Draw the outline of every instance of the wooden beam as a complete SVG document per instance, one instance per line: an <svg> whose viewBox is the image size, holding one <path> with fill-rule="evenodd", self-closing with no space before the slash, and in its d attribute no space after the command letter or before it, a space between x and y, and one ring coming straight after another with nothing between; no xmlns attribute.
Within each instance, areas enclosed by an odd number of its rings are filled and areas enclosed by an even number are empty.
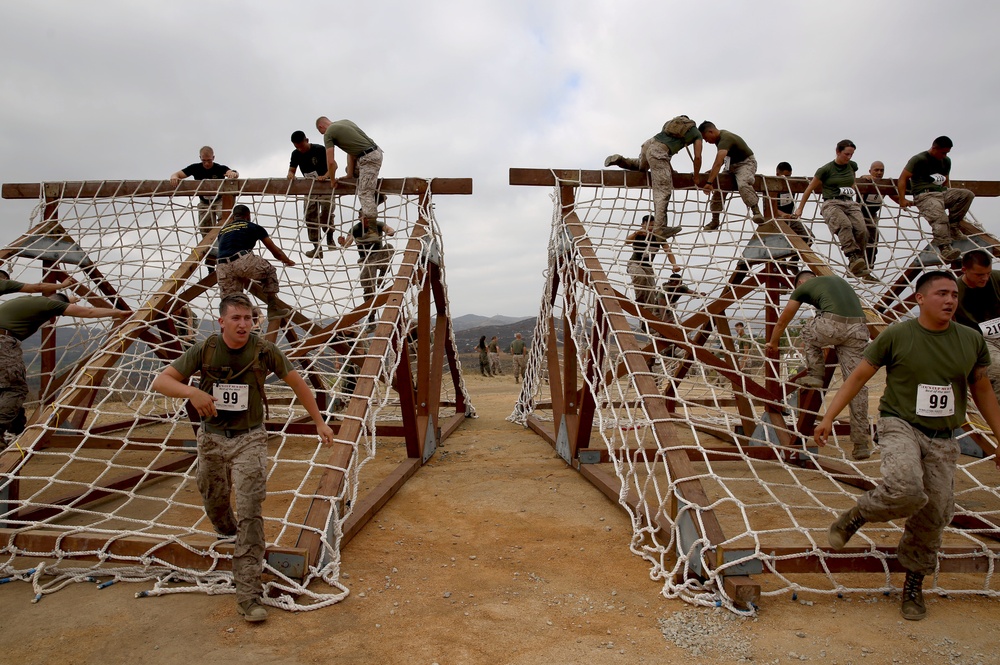
<svg viewBox="0 0 1000 665"><path fill-rule="evenodd" d="M393 497L409 478L414 475L421 465L421 458L409 457L402 462L380 483L355 504L349 517L344 521L340 545L342 549L357 535L365 524Z"/></svg>
<svg viewBox="0 0 1000 665"><path fill-rule="evenodd" d="M768 547L762 544L760 550L766 569L781 573L838 573L861 572L882 573L887 566L890 572L906 572L896 558L897 547L881 546L876 548L864 547L847 547L841 550L829 548L807 549L791 547ZM939 551L938 564L941 573L966 573L983 574L992 570L991 561L1000 555L1000 548L959 547L942 547Z"/></svg>
<svg viewBox="0 0 1000 665"><path fill-rule="evenodd" d="M114 181L71 181L59 183L46 183L58 199L122 197L166 197L223 194L244 196L263 195L310 195L317 196L355 194L353 182L338 180L338 186L334 191L328 182L306 179L273 179L235 179L194 181L186 180L174 185L168 180ZM427 178L380 178L378 186L381 193L395 195L419 195L428 190ZM470 195L474 192L472 178L432 178L429 184L429 192L440 195ZM6 199L37 199L41 197L43 185L37 183L3 183L1 196Z"/></svg>

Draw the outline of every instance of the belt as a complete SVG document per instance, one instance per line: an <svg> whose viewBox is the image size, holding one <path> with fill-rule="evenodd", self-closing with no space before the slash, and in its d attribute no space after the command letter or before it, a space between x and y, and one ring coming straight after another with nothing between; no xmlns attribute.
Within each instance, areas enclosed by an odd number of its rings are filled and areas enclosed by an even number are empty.
<svg viewBox="0 0 1000 665"><path fill-rule="evenodd" d="M250 250L243 250L232 255L225 257L221 257L217 259L217 263L222 264L228 263L236 260L250 253Z"/></svg>
<svg viewBox="0 0 1000 665"><path fill-rule="evenodd" d="M832 196L834 197L829 197L823 200L825 200L826 201L833 200L837 200L854 201L853 197L849 196Z"/></svg>
<svg viewBox="0 0 1000 665"><path fill-rule="evenodd" d="M953 430L949 429L937 430L929 428L913 423L909 423L912 427L932 439L949 439L954 437Z"/></svg>
<svg viewBox="0 0 1000 665"><path fill-rule="evenodd" d="M206 432L231 438L247 433L260 428L261 425L254 426L249 428L231 429L219 428L205 423L201 423Z"/></svg>
<svg viewBox="0 0 1000 665"><path fill-rule="evenodd" d="M851 324L866 323L866 317L847 317L828 312L821 312L819 316L830 319L834 321L846 324Z"/></svg>
<svg viewBox="0 0 1000 665"><path fill-rule="evenodd" d="M356 154L356 158L358 158L362 157L379 149L377 145L375 145L361 152L357 155Z"/></svg>

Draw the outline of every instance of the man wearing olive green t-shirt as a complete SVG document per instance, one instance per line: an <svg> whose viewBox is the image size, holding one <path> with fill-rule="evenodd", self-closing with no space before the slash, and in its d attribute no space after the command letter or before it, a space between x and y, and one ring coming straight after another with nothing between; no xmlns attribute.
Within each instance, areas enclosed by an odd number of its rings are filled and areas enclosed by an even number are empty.
<svg viewBox="0 0 1000 665"><path fill-rule="evenodd" d="M825 369L823 348L832 346L837 353L842 375L846 379L860 363L869 337L864 313L858 296L845 280L834 275L817 277L812 271L804 270L795 277L795 289L780 316L766 348L769 356L776 357L782 335L803 303L815 306L818 314L802 327L801 337L807 370L795 383L801 387L811 389L823 388ZM853 446L852 456L856 461L871 457L870 421L868 415L868 388L862 388L850 405L850 429Z"/></svg>
<svg viewBox="0 0 1000 665"><path fill-rule="evenodd" d="M825 446L837 415L882 366L886 371L886 386L879 404L880 416L878 426L882 481L864 494L830 526L829 539L833 548L840 550L867 521L884 522L906 517L904 532L895 555L906 572L901 610L904 619L919 620L927 614L922 592L922 578L935 573L943 531L954 515L954 474L961 447L953 432L965 422L967 398L969 392L993 433L1000 440L1000 409L986 372L990 359L982 334L951 321L958 305L957 279L950 272L937 270L923 273L915 284L919 318L891 325L865 350L864 359L838 391L814 434L817 444Z"/></svg>
<svg viewBox="0 0 1000 665"><path fill-rule="evenodd" d="M108 317L127 318L131 313L127 311L107 308L90 308L74 304L78 299L55 293L47 297L33 297L27 296L11 299L0 304L0 450L5 446L4 437L5 433L18 434L22 432L26 423L26 416L23 405L29 391L26 379L26 369L23 357L21 342L31 336L48 320L63 315L84 318L99 318ZM7 281L7 285L19 283Z"/></svg>
<svg viewBox="0 0 1000 665"><path fill-rule="evenodd" d="M266 496L267 433L263 425L266 399L264 381L271 371L286 382L311 417L324 444L333 444L333 432L325 422L311 391L280 350L273 344L252 333L254 324L252 304L244 294L232 294L220 300L220 333L195 344L156 377L151 388L168 397L188 399L202 418L197 437L198 466L197 481L207 515L217 532L224 537L235 536L233 571L238 612L250 623L267 619L267 612L261 603L262 591L261 575L266 542L263 529L262 504ZM202 373L198 387L188 385L188 379L197 372ZM229 499L235 487L235 515Z"/></svg>
<svg viewBox="0 0 1000 665"><path fill-rule="evenodd" d="M526 346L522 338L521 333L516 333L515 337L510 346L510 350L514 363L514 376L515 382L519 382L523 379L526 365Z"/></svg>
<svg viewBox="0 0 1000 665"><path fill-rule="evenodd" d="M353 122L345 119L332 122L325 115L316 120L316 128L324 135L324 143L327 153L327 168L332 187L337 188L337 164L333 148L338 147L346 153L347 161L345 165L346 177L357 177L356 193L361 209L363 219L373 224L377 217L377 200L378 178L383 160L383 152L375 142Z"/></svg>
<svg viewBox="0 0 1000 665"><path fill-rule="evenodd" d="M947 156L953 146L952 140L945 135L935 138L930 149L911 158L902 172L897 182L899 204L903 209L914 204L932 227L933 244L938 250L943 260L949 262L957 260L961 252L951 246L954 241L966 239L959 227L974 198L974 194L969 190L950 187L951 159ZM908 183L913 197L912 201L906 198Z"/></svg>
<svg viewBox="0 0 1000 665"><path fill-rule="evenodd" d="M666 211L673 190L671 157L690 145L693 145L693 168L695 185L699 184L703 138L692 120L682 115L674 118L664 124L662 131L643 143L638 158L626 158L619 154L614 154L607 157L604 163L605 167L614 165L626 170L649 171L651 180L652 196L654 208L654 232L660 240L674 236L682 230L681 226L667 226Z"/></svg>
<svg viewBox="0 0 1000 665"><path fill-rule="evenodd" d="M719 228L721 224L720 215L724 208L724 194L720 191L714 191L714 182L724 165L728 164L726 170L734 179L743 202L751 213L753 221L759 225L764 223L765 219L759 208L759 197L754 188L757 167L757 163L753 152L741 137L727 130L719 130L712 122L706 121L697 127L705 141L717 146L717 157L708 175L703 190L711 196L711 204L712 220L703 229L714 230Z"/></svg>

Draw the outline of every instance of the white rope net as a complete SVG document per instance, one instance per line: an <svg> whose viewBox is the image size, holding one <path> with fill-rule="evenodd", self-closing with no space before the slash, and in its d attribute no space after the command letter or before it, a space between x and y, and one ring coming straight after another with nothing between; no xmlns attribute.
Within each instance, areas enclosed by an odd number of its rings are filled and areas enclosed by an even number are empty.
<svg viewBox="0 0 1000 665"><path fill-rule="evenodd" d="M161 310L155 311L131 345L105 320L61 317L55 327L54 372L45 391L39 396L41 360L39 334L23 343L31 395L27 413L50 404L56 413L71 414L56 428L54 416L28 427L0 459L17 458L0 476L0 526L14 532L0 543L0 577L31 580L39 598L70 583L91 580L109 583L121 580L153 582L145 596L182 592L234 593L231 571L219 569L219 563L231 559L231 541L220 542L204 512L195 479L195 438L185 400L168 399L148 389L155 375L196 340L217 331L218 287L197 284L211 273L202 261ZM407 456L401 437L376 437L377 424L401 420L400 400L391 388L399 362L409 361L416 376L415 343L407 360L398 353L403 339L415 340L419 293L430 277L429 261L444 269L440 233L432 208L415 196L390 194L379 215L394 230L392 260L377 289L399 308L366 305L358 279L358 251L326 248L323 258L309 259L301 196L241 195L236 200L251 207L253 218L298 265L278 268L282 300L294 309L293 319L284 319L276 342L317 395L326 420L343 429L352 397L366 401L357 441L337 438L337 444L354 448L346 466L331 465L331 449L322 446L304 409L293 400L292 390L272 376L268 381L268 492L264 507L264 527L269 550L294 547L300 534L310 532L321 538L321 556L294 576L276 559L265 564L265 604L295 610L316 609L342 600L349 591L340 581L340 538L359 494L377 484L385 470ZM117 299L136 312L166 285L199 243L197 199L118 196L113 198L57 199L58 226L16 242L4 266L15 280L38 281L38 258L51 267L55 278L73 277L81 285L76 292L96 294L90 304L108 306ZM354 196L335 196L335 235L347 234L357 219ZM322 528L306 527L306 514L314 498L333 506ZM15 544L37 532L56 533L55 546L42 552ZM470 404L463 382L441 381L441 404L455 406L459 393ZM346 477L337 496L317 495L319 480L328 471ZM91 363L103 353L114 359L98 389L89 388L98 369ZM413 260L412 278L401 285L393 276L403 271L405 260ZM63 544L85 535L94 546L72 550ZM371 397L353 392L366 377L375 382ZM384 330L388 331L387 353L370 354ZM117 547L124 539L148 545L139 553ZM43 220L41 203L34 212L31 229ZM405 251L412 238L420 238L415 251ZM34 557L54 561L35 565ZM84 394L81 408L73 397Z"/></svg>
<svg viewBox="0 0 1000 665"><path fill-rule="evenodd" d="M589 449L604 449L621 487L619 499L634 521L630 549L650 562L652 578L663 581L663 594L703 605L721 605L741 612L723 586L725 575L767 572L756 578L763 596L807 590L820 593L892 591L888 554L875 548L896 547L904 522L865 525L849 545L868 549L862 554L831 552L826 538L829 525L879 473L879 455L855 462L849 437L842 429L823 449L798 430L798 393L784 382L805 367L796 339L800 327L812 314L804 308L788 330L778 361L768 361L764 355L767 294L760 286L712 311L712 305L734 281L764 280L769 272L782 277L779 308L787 302L792 276L805 264L782 234L759 234L738 194L729 193L718 232L700 230L711 218L709 198L698 190L674 190L667 225L683 225L683 232L668 241L692 293L678 298L671 309L688 343L656 343L648 318L628 316L631 332L618 333L602 324L597 282L605 275L619 304L635 303L635 289L626 268L633 249L626 239L652 210L648 189L612 186L574 187L574 207L563 213L559 186L578 184L578 179L563 181L556 183L546 283L520 398L509 420L526 424L529 417L554 425L546 358L550 320L559 332L561 374L566 366L563 318L569 319L579 383L596 405ZM945 533L942 565L949 558L978 557L986 574L939 572L928 586L939 592L1000 595L994 576L1000 536L1000 477L993 461L965 434L956 479L957 521ZM910 316L912 285L923 266L941 268L939 256L929 248L930 231L913 208L902 210L887 198L881 213L879 250L873 270L882 283L868 283L848 277L866 308L882 305L888 321ZM845 257L823 222L814 198L802 219L815 238L811 248L839 275L847 275ZM665 461L669 449L684 451L709 499L700 511L685 501L681 481ZM753 397L748 381L764 386L769 362L786 393L781 395L784 425L776 425L766 416L763 399ZM727 554L717 563L703 528L706 511L715 513L726 539L717 546ZM691 354L700 343L728 365L737 380L730 380ZM662 249L652 262L657 284L666 296L672 268ZM638 347L648 372L622 372L625 350ZM877 421L877 401L885 384L882 370L871 383L871 421ZM650 404L665 398L675 406L669 417L658 420L650 414ZM866 569L877 568L881 575L846 572L845 558L866 559ZM818 560L817 572L789 575L797 558ZM960 250L993 245L986 234L955 243ZM741 415L736 398L749 398L750 416ZM738 340L734 323L745 323L747 336ZM574 212L583 229L573 236ZM833 389L843 380L837 368ZM847 423L847 409L837 422ZM657 432L670 432L670 442Z"/></svg>

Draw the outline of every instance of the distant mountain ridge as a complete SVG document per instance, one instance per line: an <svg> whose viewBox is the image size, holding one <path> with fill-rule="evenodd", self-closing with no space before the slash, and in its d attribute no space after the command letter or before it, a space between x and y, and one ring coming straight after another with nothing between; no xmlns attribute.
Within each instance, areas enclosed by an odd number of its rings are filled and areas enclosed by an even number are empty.
<svg viewBox="0 0 1000 665"><path fill-rule="evenodd" d="M515 317L500 315L496 315L489 317L472 314L452 318L452 324L455 331L461 331L475 328L493 326L504 326L531 318L532 317Z"/></svg>

